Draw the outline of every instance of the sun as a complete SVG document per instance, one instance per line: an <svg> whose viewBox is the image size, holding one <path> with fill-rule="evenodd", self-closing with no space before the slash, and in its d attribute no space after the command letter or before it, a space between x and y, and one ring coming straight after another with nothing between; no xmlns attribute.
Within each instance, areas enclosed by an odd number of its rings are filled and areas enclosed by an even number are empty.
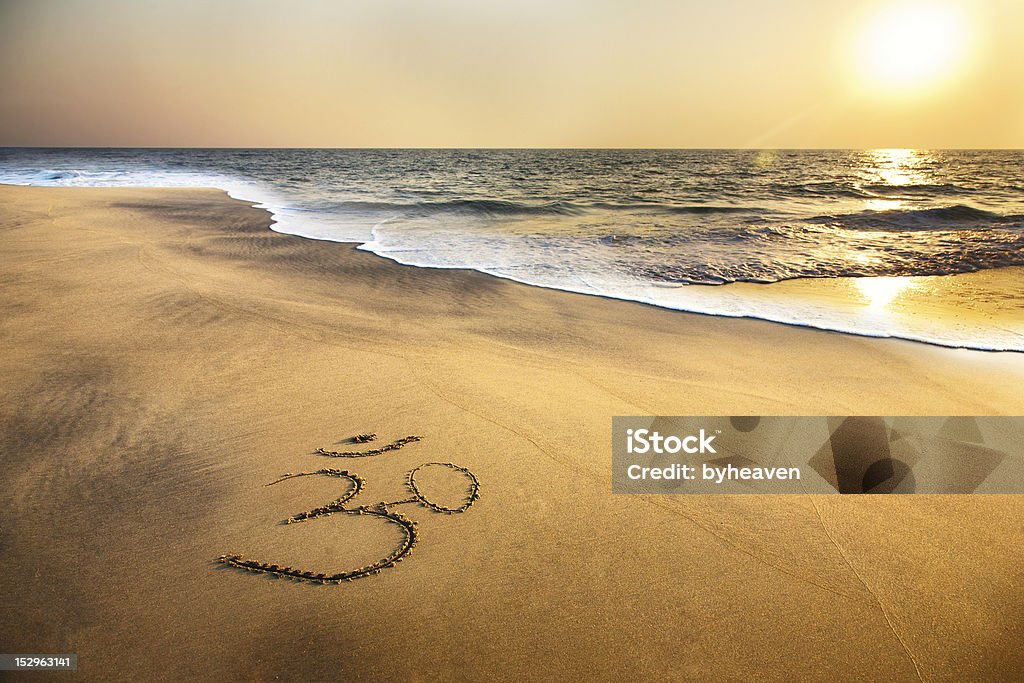
<svg viewBox="0 0 1024 683"><path fill-rule="evenodd" d="M905 93L921 91L938 85L954 76L966 59L969 35L968 17L959 6L938 2L896 2L882 5L866 18L857 37L854 58L861 80L870 87Z"/></svg>

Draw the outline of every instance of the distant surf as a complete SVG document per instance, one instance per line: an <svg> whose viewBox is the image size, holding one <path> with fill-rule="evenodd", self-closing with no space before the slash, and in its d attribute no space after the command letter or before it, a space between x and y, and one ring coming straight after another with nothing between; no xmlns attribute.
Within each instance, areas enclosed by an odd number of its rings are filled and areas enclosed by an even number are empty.
<svg viewBox="0 0 1024 683"><path fill-rule="evenodd" d="M729 287L708 287L736 283L771 283L803 278L877 278L943 276L1024 265L1024 153L1012 151L958 151L446 150L20 149L0 149L0 182L11 184L105 186L204 186L224 189L233 197L256 203L273 213L275 230L311 238L359 244L359 248L407 265L436 268L468 268L532 285L647 303L663 307L715 315L751 317L869 336L893 336L949 346L1024 351L1024 321L1010 319L988 327L950 326L810 305L805 301L753 297Z"/></svg>

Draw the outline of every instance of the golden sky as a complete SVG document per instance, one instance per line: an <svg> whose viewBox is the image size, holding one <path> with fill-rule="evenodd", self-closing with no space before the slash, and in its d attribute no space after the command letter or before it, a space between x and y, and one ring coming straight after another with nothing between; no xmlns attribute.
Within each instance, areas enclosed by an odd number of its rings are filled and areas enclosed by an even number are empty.
<svg viewBox="0 0 1024 683"><path fill-rule="evenodd" d="M109 146L544 147L1024 147L1024 0L716 0L318 0L227 2L212 0L0 0L0 145Z"/></svg>

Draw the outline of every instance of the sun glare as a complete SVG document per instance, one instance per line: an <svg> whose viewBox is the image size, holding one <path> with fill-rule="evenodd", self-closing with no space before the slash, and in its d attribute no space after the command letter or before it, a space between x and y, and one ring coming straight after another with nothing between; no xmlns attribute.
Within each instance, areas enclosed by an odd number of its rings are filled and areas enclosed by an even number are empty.
<svg viewBox="0 0 1024 683"><path fill-rule="evenodd" d="M884 4L865 20L856 43L856 60L861 78L868 85L902 93L914 92L937 85L950 77L962 64L966 56L969 33L966 16L957 6L938 2L904 2Z"/></svg>
<svg viewBox="0 0 1024 683"><path fill-rule="evenodd" d="M878 310L883 309L896 298L909 289L914 287L911 277L895 276L886 276L884 277L864 277L855 279L854 283L858 291L870 309Z"/></svg>

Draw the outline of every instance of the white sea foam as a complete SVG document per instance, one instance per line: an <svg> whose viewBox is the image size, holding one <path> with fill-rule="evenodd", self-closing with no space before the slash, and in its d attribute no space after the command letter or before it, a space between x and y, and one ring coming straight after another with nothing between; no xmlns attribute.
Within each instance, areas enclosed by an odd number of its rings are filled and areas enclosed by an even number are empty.
<svg viewBox="0 0 1024 683"><path fill-rule="evenodd" d="M523 264L501 255L521 253L521 249L507 243L498 248L473 239L428 251L381 234L387 226L379 226L374 239L357 247L405 265L448 269L467 268L534 286L636 302L686 312L737 318L748 318L870 337L902 339L949 347L993 351L1024 351L1024 319L996 321L984 325L975 318L968 323L958 323L947 316L937 319L920 316L895 315L866 301L861 305L844 306L783 296L753 297L730 286L656 283L641 280L615 270L614 265L581 258L572 259L573 266L556 268L547 263ZM319 239L331 239L325 233L310 236ZM559 262L558 250L553 250L553 261Z"/></svg>
<svg viewBox="0 0 1024 683"><path fill-rule="evenodd" d="M810 275L823 278L858 275L860 258L866 274L893 275L887 269L907 269L910 275L957 271L963 264L955 230L962 224L981 227L971 234L975 250L964 270L1013 264L1015 240L1020 240L1020 217L1011 211L995 213L948 203L960 187L951 183L920 184L903 194L919 202L893 214L858 210L865 200L849 188L803 182L800 196L766 209L751 207L771 202L766 189L753 201L712 201L714 194L686 204L611 196L582 187L576 194L552 195L542 201L491 199L493 188L464 187L438 174L454 163L442 158L428 174L413 161L385 176L359 187L365 169L336 168L336 157L311 163L296 152L203 150L145 154L114 151L98 160L77 149L67 156L40 152L41 158L0 152L0 182L12 184L90 186L211 187L271 212L274 230L313 239L357 244L362 249L405 265L433 268L467 268L529 285L644 303L669 309L719 316L751 318L872 337L891 337L970 349L1024 351L1024 320L998 320L983 326L976 315L969 324L925 316L896 315L872 305L838 306L820 299L753 295L749 286L695 284L737 280L770 281ZM863 186L889 203L896 192L891 187ZM938 208L916 198L932 192ZM827 202L815 196L826 191L836 195Z"/></svg>

